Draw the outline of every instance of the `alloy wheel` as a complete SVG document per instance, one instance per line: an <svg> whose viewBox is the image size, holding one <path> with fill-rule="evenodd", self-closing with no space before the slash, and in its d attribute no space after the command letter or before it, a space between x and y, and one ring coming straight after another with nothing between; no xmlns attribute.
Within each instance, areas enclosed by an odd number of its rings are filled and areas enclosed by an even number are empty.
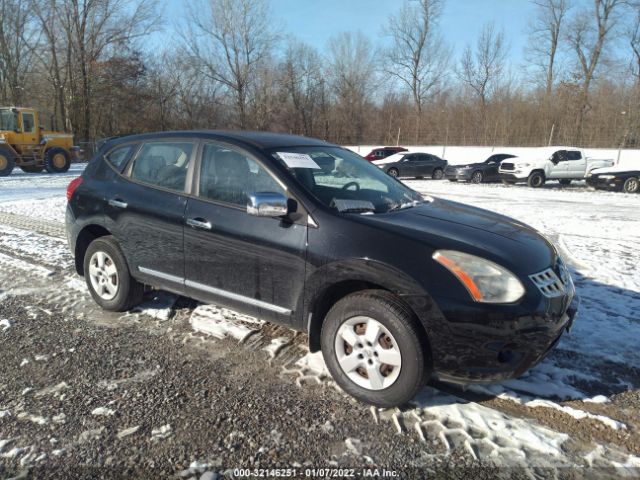
<svg viewBox="0 0 640 480"><path fill-rule="evenodd" d="M381 323L371 317L363 316L356 316L345 321L338 330L335 339L335 350L339 366L351 381L363 388L371 390L380 390L390 387L398 378L402 364L402 356L397 342L388 329Z"/></svg>
<svg viewBox="0 0 640 480"><path fill-rule="evenodd" d="M4 155L0 154L0 170L4 170L7 166L8 164L8 160Z"/></svg>
<svg viewBox="0 0 640 480"><path fill-rule="evenodd" d="M640 182L638 179L634 178L630 178L625 182L624 187L625 192L629 193L633 193L637 192L640 188Z"/></svg>
<svg viewBox="0 0 640 480"><path fill-rule="evenodd" d="M475 183L481 183L483 179L482 174L481 172L477 171L473 173L472 178L472 182Z"/></svg>
<svg viewBox="0 0 640 480"><path fill-rule="evenodd" d="M119 281L119 275L115 264L112 258L104 251L97 251L91 257L89 265L89 275L92 287L100 298L107 301L113 300L118 293Z"/></svg>

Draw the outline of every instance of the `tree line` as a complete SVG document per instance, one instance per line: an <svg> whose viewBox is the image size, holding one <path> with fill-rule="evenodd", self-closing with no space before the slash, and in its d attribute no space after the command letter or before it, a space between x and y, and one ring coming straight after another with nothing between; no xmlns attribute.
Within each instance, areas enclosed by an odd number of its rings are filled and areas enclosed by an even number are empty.
<svg viewBox="0 0 640 480"><path fill-rule="evenodd" d="M386 24L384 46L377 46L360 31L338 33L320 50L290 35L281 35L267 0L196 0L185 3L185 14L171 34L164 32L162 45L150 44L163 30L161 4L153 0L0 0L0 104L38 107L50 128L73 132L80 143L110 136L167 129L234 128L277 131L317 137L342 144L543 145L548 143L598 147L640 147L640 2L636 0L531 0L536 13L529 23L525 65L512 64L507 33L491 23L484 24L477 39L457 54L442 34L441 20L446 0L405 0Z"/></svg>

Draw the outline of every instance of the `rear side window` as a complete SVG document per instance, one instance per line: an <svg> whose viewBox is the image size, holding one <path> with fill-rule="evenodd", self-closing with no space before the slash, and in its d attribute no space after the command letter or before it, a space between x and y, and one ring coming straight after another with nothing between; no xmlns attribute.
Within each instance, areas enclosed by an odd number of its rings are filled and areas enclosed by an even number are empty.
<svg viewBox="0 0 640 480"><path fill-rule="evenodd" d="M193 142L151 142L143 145L134 162L131 172L131 178L141 182L177 191L184 191L188 168L193 148Z"/></svg>
<svg viewBox="0 0 640 480"><path fill-rule="evenodd" d="M574 151L570 150L568 151L567 152L567 160L579 160L583 157L581 157L581 152L579 151Z"/></svg>
<svg viewBox="0 0 640 480"><path fill-rule="evenodd" d="M286 194L284 190L276 180L259 164L238 151L224 146L205 144L203 149L199 182L199 196L209 199L243 206L247 205L248 195L257 192L272 192Z"/></svg>
<svg viewBox="0 0 640 480"><path fill-rule="evenodd" d="M134 146L132 145L124 145L126 146L119 147L112 150L103 157L119 172L121 172Z"/></svg>

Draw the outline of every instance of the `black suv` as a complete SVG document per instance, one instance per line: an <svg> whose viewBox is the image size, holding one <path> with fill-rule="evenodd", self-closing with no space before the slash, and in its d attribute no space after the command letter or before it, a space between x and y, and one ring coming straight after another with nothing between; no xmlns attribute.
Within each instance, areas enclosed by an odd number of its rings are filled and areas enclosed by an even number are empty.
<svg viewBox="0 0 640 480"><path fill-rule="evenodd" d="M141 300L145 285L225 306L308 333L311 351L322 350L329 371L344 390L357 398L378 406L395 406L410 400L427 380L436 379L459 383L492 382L517 376L541 360L558 341L575 316L575 290L570 276L555 248L533 229L510 218L458 203L422 196L352 152L322 141L302 137L254 132L191 131L148 134L109 140L88 165L83 175L69 184L66 220L68 239L79 275L83 275L94 300L107 310L125 311Z"/></svg>

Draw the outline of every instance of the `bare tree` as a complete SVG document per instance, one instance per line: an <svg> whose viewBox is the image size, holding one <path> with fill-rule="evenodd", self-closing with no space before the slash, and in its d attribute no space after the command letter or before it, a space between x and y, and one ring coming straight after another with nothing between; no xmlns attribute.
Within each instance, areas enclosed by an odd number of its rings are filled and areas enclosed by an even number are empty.
<svg viewBox="0 0 640 480"><path fill-rule="evenodd" d="M234 96L238 119L237 123L240 128L246 128L249 123L247 112L248 96L256 74L261 67L261 62L268 57L277 38L274 32L265 0L209 0L204 4L200 2L190 9L188 20L192 27L185 36L185 46L196 61L204 75L228 88Z"/></svg>
<svg viewBox="0 0 640 480"><path fill-rule="evenodd" d="M554 85L556 61L564 26L570 6L570 0L531 0L537 6L537 14L531 25L531 29L529 41L529 49L533 54L534 62L538 63L544 72L545 78L545 97L547 101L550 98Z"/></svg>
<svg viewBox="0 0 640 480"><path fill-rule="evenodd" d="M356 33L344 32L331 38L329 42L329 73L332 89L336 98L339 121L338 127L344 135L352 141L359 141L363 138L366 103L370 101L376 87L374 73L375 60L376 54L369 40L360 32Z"/></svg>
<svg viewBox="0 0 640 480"><path fill-rule="evenodd" d="M320 56L315 49L304 43L292 39L287 46L283 63L281 79L283 89L286 93L287 100L291 102L294 112L292 130L305 135L313 135L316 113L320 102L322 82L322 62Z"/></svg>
<svg viewBox="0 0 640 480"><path fill-rule="evenodd" d="M9 101L15 104L22 104L25 79L28 72L33 54L33 48L36 37L36 32L32 27L32 16L28 4L19 0L0 0L0 95L3 101Z"/></svg>
<svg viewBox="0 0 640 480"><path fill-rule="evenodd" d="M576 55L579 67L581 88L576 123L575 141L579 143L581 139L585 114L589 104L589 91L608 39L620 19L619 10L628 3L624 0L594 0L593 11L583 11L576 15L567 34L567 38Z"/></svg>
<svg viewBox="0 0 640 480"><path fill-rule="evenodd" d="M390 17L390 25L389 34L392 40L392 45L386 55L390 62L385 62L386 72L397 79L410 90L413 100L416 116L416 143L418 143L423 107L427 98L438 93L446 76L451 55L450 51L437 31L437 26L445 0L413 0L404 4L398 15Z"/></svg>
<svg viewBox="0 0 640 480"><path fill-rule="evenodd" d="M459 73L460 78L477 96L484 109L492 92L497 86L504 70L507 52L507 48L502 31L496 31L494 23L488 23L483 27L474 50L469 44L463 53Z"/></svg>

